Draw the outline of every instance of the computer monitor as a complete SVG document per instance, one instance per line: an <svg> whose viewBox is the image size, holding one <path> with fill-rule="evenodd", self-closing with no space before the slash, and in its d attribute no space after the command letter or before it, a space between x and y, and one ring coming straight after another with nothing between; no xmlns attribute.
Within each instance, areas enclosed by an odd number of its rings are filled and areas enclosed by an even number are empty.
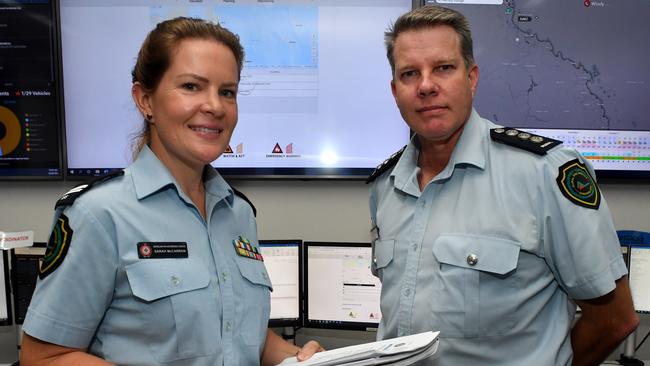
<svg viewBox="0 0 650 366"><path fill-rule="evenodd" d="M326 328L356 330L376 330L381 319L380 305L381 283L371 272L371 243L317 242L305 242L305 303L305 326L315 328Z"/></svg>
<svg viewBox="0 0 650 366"><path fill-rule="evenodd" d="M302 302L302 240L259 240L259 245L273 288L271 295L271 310L269 326L274 327L292 327L302 326L303 319Z"/></svg>
<svg viewBox="0 0 650 366"><path fill-rule="evenodd" d="M15 324L23 324L37 281L40 262L45 254L47 243L41 242L35 242L32 247L16 248L12 250L11 259L11 273L15 319Z"/></svg>
<svg viewBox="0 0 650 366"><path fill-rule="evenodd" d="M634 305L637 312L644 313L650 313L650 241L644 245L632 245L630 248L630 268L629 279Z"/></svg>
<svg viewBox="0 0 650 366"><path fill-rule="evenodd" d="M474 44L474 56L480 70L480 78L474 104L480 115L502 125L520 128L563 141L564 145L576 149L593 164L598 177L645 179L650 178L650 105L647 98L650 93L650 48L646 47L650 26L647 17L650 12L650 0L607 1L584 0L564 1L540 0L425 0L425 4L438 4L458 10L466 15L470 23Z"/></svg>
<svg viewBox="0 0 650 366"><path fill-rule="evenodd" d="M0 326L8 325L12 325L12 317L10 297L10 281L8 267L7 250L0 250Z"/></svg>
<svg viewBox="0 0 650 366"><path fill-rule="evenodd" d="M629 270L629 282L635 309L638 313L650 313L650 233L630 230L622 230L617 232L621 246L627 248L627 262Z"/></svg>

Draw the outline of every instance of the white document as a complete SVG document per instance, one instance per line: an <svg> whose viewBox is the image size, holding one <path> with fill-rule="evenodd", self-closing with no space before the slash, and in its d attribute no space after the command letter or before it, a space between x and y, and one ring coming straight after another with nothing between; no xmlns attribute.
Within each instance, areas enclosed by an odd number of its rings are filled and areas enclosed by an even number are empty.
<svg viewBox="0 0 650 366"><path fill-rule="evenodd" d="M431 331L427 332L380 341L345 347L323 352L316 353L308 360L299 363L295 357L289 357L279 364L282 366L292 365L307 366L319 366L340 365L353 366L376 365L397 365L402 366L409 365L417 361L431 356L436 352L438 345L438 338L439 332Z"/></svg>

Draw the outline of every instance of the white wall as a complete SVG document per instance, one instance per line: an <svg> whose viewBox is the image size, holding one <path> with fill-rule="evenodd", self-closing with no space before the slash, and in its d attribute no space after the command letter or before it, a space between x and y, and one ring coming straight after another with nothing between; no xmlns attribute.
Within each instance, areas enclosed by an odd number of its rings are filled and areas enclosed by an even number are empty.
<svg viewBox="0 0 650 366"><path fill-rule="evenodd" d="M369 218L367 204L367 187L362 181L320 181L271 180L267 181L234 181L233 185L247 195L258 209L258 230L260 239L279 239L296 238L306 240L337 241L369 241ZM34 230L36 241L46 241L49 235L54 203L59 197L75 184L74 182L0 182L0 231ZM650 231L650 182L646 184L602 184L601 188L612 212L617 229L629 229ZM329 349L374 338L372 333L356 332L312 330L303 329L297 334L298 344L309 338L316 338ZM15 329L5 327L0 330L0 363L15 361L16 355ZM639 333L642 337L650 328L650 319L644 318ZM650 344L645 344L639 353L641 358L650 359ZM576 223L576 225L589 225L589 223Z"/></svg>

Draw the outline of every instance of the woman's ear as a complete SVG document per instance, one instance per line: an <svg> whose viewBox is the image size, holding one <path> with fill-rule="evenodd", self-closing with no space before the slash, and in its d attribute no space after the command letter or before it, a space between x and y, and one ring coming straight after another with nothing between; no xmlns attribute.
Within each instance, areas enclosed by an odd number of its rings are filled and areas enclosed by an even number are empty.
<svg viewBox="0 0 650 366"><path fill-rule="evenodd" d="M153 111L151 105L151 98L149 93L140 82L134 82L132 86L132 97L137 107L147 121L151 122L153 118Z"/></svg>

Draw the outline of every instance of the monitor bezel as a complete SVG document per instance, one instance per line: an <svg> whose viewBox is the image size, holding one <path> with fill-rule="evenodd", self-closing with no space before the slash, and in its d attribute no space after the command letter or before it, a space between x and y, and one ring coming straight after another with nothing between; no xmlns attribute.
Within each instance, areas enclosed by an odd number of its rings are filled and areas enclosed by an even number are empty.
<svg viewBox="0 0 650 366"><path fill-rule="evenodd" d="M11 282L9 270L9 264L7 250L0 249L0 254L3 265L4 283L6 300L7 318L5 319L0 319L0 326L8 326L13 325L13 315L11 297Z"/></svg>
<svg viewBox="0 0 650 366"><path fill-rule="evenodd" d="M358 322L336 321L325 323L323 323L317 320L310 319L309 312L309 272L308 268L309 256L309 248L318 246L333 247L371 248L372 248L372 244L369 242L335 242L313 241L303 241L304 251L304 285L304 326L310 328L349 330L366 331L376 332L380 323Z"/></svg>
<svg viewBox="0 0 650 366"><path fill-rule="evenodd" d="M270 318L268 323L269 327L302 327L304 320L304 307L303 274L303 241L300 239L275 239L271 240L258 240L258 244L262 247L265 245L271 246L281 244L289 245L293 246L295 244L298 248L298 289L299 287L298 296L298 319L291 318L287 319L283 318L273 319Z"/></svg>

